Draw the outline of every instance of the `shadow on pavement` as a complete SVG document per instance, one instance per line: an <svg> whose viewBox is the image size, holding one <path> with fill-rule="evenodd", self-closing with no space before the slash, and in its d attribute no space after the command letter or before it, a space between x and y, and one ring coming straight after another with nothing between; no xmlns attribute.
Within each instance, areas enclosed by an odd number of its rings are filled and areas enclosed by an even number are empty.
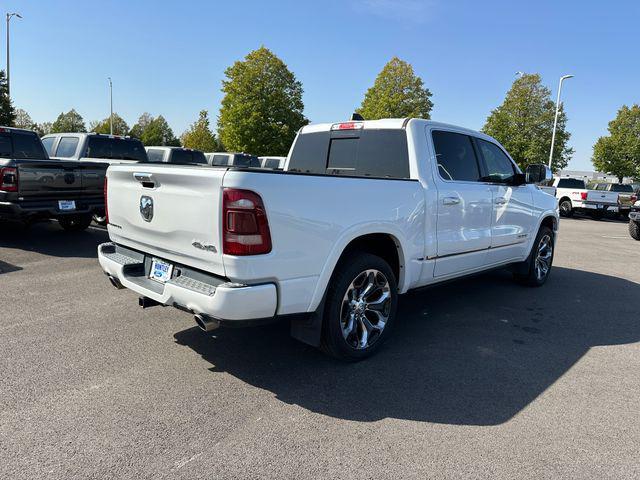
<svg viewBox="0 0 640 480"><path fill-rule="evenodd" d="M389 418L464 425L496 425L509 420L554 383L593 346L640 342L640 286L634 282L609 276L564 268L555 267L545 287L532 289L513 284L510 273L499 271L414 293L401 298L395 332L386 346L374 357L356 364L340 363L288 337L288 324L248 329L221 329L208 336L195 327L175 334L176 341L191 348L211 364L212 372L226 372L253 386L270 391L281 401L336 418L366 422ZM615 292L616 315L611 315L610 295L603 292Z"/></svg>
<svg viewBox="0 0 640 480"><path fill-rule="evenodd" d="M35 252L50 256L86 258L97 258L97 246L101 243L108 241L108 232L101 227L92 227L82 232L66 232L54 221L35 224L28 229L18 224L0 223L0 248L16 249Z"/></svg>
<svg viewBox="0 0 640 480"><path fill-rule="evenodd" d="M1 261L0 262L0 274L13 272L22 270L22 268L12 264Z"/></svg>

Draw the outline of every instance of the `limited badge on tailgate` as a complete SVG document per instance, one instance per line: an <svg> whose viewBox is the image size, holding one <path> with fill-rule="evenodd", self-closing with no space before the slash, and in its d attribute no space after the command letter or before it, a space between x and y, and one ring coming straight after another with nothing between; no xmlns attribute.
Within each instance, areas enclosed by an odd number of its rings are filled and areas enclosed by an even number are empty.
<svg viewBox="0 0 640 480"><path fill-rule="evenodd" d="M149 277L151 279L159 282L164 283L170 279L172 274L173 269L173 265L167 262L154 258L153 258L151 263L151 267Z"/></svg>

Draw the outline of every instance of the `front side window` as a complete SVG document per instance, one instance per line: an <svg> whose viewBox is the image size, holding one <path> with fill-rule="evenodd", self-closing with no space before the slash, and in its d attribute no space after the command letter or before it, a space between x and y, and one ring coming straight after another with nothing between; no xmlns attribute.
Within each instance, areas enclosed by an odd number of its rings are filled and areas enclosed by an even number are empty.
<svg viewBox="0 0 640 480"><path fill-rule="evenodd" d="M481 139L476 139L483 159L485 164L487 176L482 179L491 182L497 182L502 183L512 179L516 172L514 168L513 164L506 154L495 144Z"/></svg>
<svg viewBox="0 0 640 480"><path fill-rule="evenodd" d="M56 156L64 158L70 158L74 156L79 140L77 137L62 137L60 141L56 150Z"/></svg>
<svg viewBox="0 0 640 480"><path fill-rule="evenodd" d="M458 181L480 181L480 172L476 156L473 147L471 138L467 135L453 132L441 131L433 131L432 135L436 156L439 175L445 180Z"/></svg>

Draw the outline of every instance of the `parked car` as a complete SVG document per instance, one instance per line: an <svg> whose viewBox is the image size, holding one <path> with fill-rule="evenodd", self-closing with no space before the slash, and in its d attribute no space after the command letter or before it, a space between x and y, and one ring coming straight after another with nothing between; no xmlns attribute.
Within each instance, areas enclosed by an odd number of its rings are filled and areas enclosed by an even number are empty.
<svg viewBox="0 0 640 480"><path fill-rule="evenodd" d="M600 219L608 212L618 213L618 196L614 193L605 193L587 189L584 180L569 178L562 178L556 177L553 182L553 185L556 189L556 195L559 203L560 215L566 217L571 217L577 212L588 214L593 218Z"/></svg>
<svg viewBox="0 0 640 480"><path fill-rule="evenodd" d="M264 156L259 158L261 167L264 168L276 170L283 170L286 162L286 157L272 156Z"/></svg>
<svg viewBox="0 0 640 480"><path fill-rule="evenodd" d="M226 166L249 167L261 167L260 160L256 156L244 153L212 152L214 153L206 153L205 155L209 164L213 166Z"/></svg>
<svg viewBox="0 0 640 480"><path fill-rule="evenodd" d="M503 266L511 267L517 280L529 286L542 286L550 274L559 220L557 200L526 181L526 177L496 140L479 132L421 119L387 119L303 126L292 145L286 172L238 168L219 169L169 165L113 166L108 171L109 242L98 246L99 262L114 286L138 292L143 307L161 304L192 312L199 327L207 331L222 325L242 325L289 317L293 336L340 358L355 360L373 353L390 333L395 319L398 295L420 287ZM550 170L544 168L545 178L551 178ZM542 180L529 174L529 182Z"/></svg>
<svg viewBox="0 0 640 480"><path fill-rule="evenodd" d="M154 163L192 164L196 164L207 165L208 163L203 152L196 150L180 147L156 146L146 147L146 149L149 162Z"/></svg>
<svg viewBox="0 0 640 480"><path fill-rule="evenodd" d="M103 164L107 166L122 163L147 162L147 156L143 145L140 140L126 136L109 135L92 133L58 133L42 136L42 141L48 154L52 158L68 161L78 161ZM94 221L99 224L104 225L106 220L104 209L94 215Z"/></svg>
<svg viewBox="0 0 640 480"><path fill-rule="evenodd" d="M33 131L6 127L0 127L0 219L19 221L26 224L43 219L56 219L64 229L73 231L84 230L90 225L93 213L104 211L103 185L107 166L85 162L63 161L50 159L38 135Z"/></svg>
<svg viewBox="0 0 640 480"><path fill-rule="evenodd" d="M636 240L640 240L640 201L636 201L631 210L629 214L629 232L632 238Z"/></svg>
<svg viewBox="0 0 640 480"><path fill-rule="evenodd" d="M617 212L622 218L627 218L632 206L637 201L637 196L631 184L598 183L595 187L595 190L600 191L617 193Z"/></svg>

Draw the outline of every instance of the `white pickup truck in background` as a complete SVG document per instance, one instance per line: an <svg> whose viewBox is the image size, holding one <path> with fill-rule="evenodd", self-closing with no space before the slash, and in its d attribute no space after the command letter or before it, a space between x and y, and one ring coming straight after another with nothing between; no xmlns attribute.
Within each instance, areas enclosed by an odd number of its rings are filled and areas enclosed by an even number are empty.
<svg viewBox="0 0 640 480"><path fill-rule="evenodd" d="M279 318L291 318L292 336L343 359L360 359L376 351L392 330L399 293L497 267L510 266L517 280L532 287L542 285L550 273L558 224L558 201L531 183L540 179L525 176L495 139L478 132L421 119L387 119L306 126L298 133L282 171L247 168L162 165L120 165L109 167L107 179L108 229L111 241L99 246L99 262L114 286L138 292L141 306L170 305L192 313L203 331L227 324L241 325Z"/></svg>
<svg viewBox="0 0 640 480"><path fill-rule="evenodd" d="M562 178L556 177L552 184L556 189L556 195L559 203L560 215L566 217L572 217L575 212L585 213L596 219L603 218L606 213L618 213L618 194L614 192L610 192L591 190L587 189L584 180L569 178Z"/></svg>

